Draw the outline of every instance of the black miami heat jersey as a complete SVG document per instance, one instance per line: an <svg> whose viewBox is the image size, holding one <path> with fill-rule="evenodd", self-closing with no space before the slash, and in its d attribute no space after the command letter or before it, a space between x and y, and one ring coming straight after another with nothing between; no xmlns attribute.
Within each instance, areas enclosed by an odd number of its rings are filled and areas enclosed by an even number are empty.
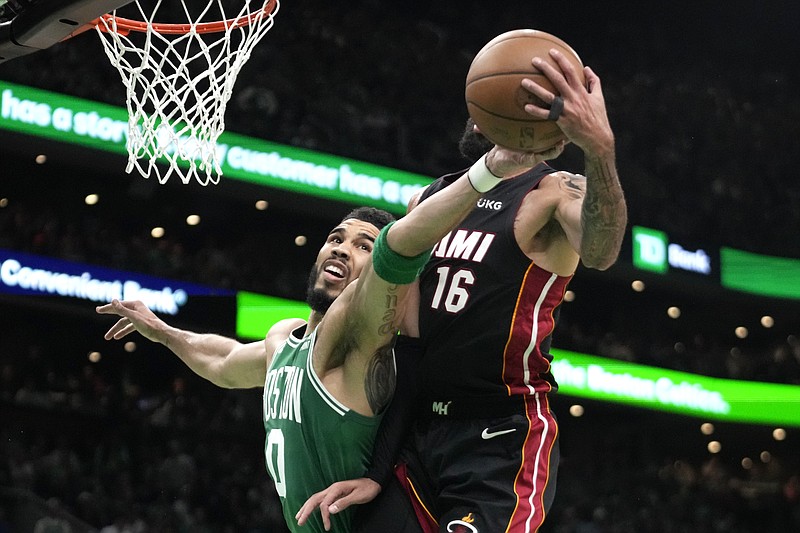
<svg viewBox="0 0 800 533"><path fill-rule="evenodd" d="M421 276L420 285L421 296L419 313L420 335L426 350L421 366L421 389L436 398L503 397L555 390L557 386L550 371L551 356L548 352L559 306L571 277L558 276L537 266L519 248L514 235L514 221L525 195L537 186L541 179L554 170L545 164L541 164L526 173L500 183L478 200L476 206L461 224L439 242ZM460 176L462 172L444 176L432 184L422 195L422 201Z"/></svg>

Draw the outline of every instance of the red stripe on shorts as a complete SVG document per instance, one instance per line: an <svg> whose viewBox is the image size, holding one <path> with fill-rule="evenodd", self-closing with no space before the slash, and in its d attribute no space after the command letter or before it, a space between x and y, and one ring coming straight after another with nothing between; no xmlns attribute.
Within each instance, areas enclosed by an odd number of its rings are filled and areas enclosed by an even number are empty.
<svg viewBox="0 0 800 533"><path fill-rule="evenodd" d="M515 481L514 489L517 496L517 503L506 531L508 533L535 533L545 520L544 501L545 489L549 480L551 455L558 431L556 422L550 411L547 395L537 392L533 395L526 397L526 413L529 423L529 431L523 445L522 462Z"/></svg>

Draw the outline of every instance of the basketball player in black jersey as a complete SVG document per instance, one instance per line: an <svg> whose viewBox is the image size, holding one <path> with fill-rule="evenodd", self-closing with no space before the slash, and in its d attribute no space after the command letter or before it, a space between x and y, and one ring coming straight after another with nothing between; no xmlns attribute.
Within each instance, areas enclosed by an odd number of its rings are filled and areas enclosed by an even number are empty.
<svg viewBox="0 0 800 533"><path fill-rule="evenodd" d="M556 117L546 108L528 105L525 111L538 118L554 118L572 143L584 150L586 177L554 170L543 163L496 187L481 198L466 219L440 241L420 278L419 321L406 324L405 333L420 337L422 355L416 376L420 393L416 411L410 417L407 410L398 418L414 420L396 474L421 526L406 527L398 517L404 503L393 496L399 493L396 484L389 484L380 499L366 508L363 531L401 531L493 533L500 532L535 532L541 526L553 500L558 459L558 426L549 406L549 395L558 389L550 370L550 341L564 292L578 265L604 270L616 262L627 221L626 206L615 164L615 145L598 76L586 66L586 86L581 85L572 67L560 53L552 51L560 70L534 58L534 65L545 73L563 98L563 111ZM300 512L301 519L319 507L323 516L373 499L386 481L376 468L365 478L338 483L311 498ZM397 424L379 444L374 461L391 466L403 424ZM453 182L463 171L437 179L417 200L421 203ZM554 103L556 95L527 79L522 86L545 102Z"/></svg>

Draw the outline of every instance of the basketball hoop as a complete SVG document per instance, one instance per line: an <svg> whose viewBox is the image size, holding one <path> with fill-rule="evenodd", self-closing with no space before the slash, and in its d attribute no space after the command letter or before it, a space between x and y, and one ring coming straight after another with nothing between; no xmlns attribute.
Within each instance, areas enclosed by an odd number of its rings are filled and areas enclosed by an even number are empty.
<svg viewBox="0 0 800 533"><path fill-rule="evenodd" d="M224 128L224 115L236 78L255 46L272 26L280 0L208 0L205 6L191 0L179 0L186 22L174 23L155 22L163 0L155 0L154 6L146 10L142 5L145 0L135 0L142 21L118 16L116 10L97 19L95 23L107 56L118 71L127 89L127 106L129 114L127 147L129 156L126 172L130 173L135 168L145 177L155 174L162 185L175 172L185 184L194 179L201 184L217 183L222 173L217 141ZM223 4L243 4L234 17L231 8L226 10ZM159 161L167 165L166 171L158 166Z"/></svg>

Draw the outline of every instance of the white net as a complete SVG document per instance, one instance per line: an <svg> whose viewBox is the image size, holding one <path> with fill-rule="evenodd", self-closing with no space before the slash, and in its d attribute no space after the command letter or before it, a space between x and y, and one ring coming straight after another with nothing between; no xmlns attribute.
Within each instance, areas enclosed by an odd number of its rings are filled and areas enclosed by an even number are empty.
<svg viewBox="0 0 800 533"><path fill-rule="evenodd" d="M180 0L181 14L177 8L178 2L172 1L162 8L162 1L137 0L134 4L143 23L140 31L128 31L125 25L131 21L114 11L96 26L107 56L119 72L126 87L129 118L127 146L129 155L126 171L130 173L135 167L145 178L155 174L162 185L175 173L185 184L194 179L203 185L218 182L222 172L217 141L224 128L224 114L238 74L249 58L254 47L272 26L278 7L278 0L236 0L236 7L230 8L231 0L209 0L205 7L189 0ZM169 24L159 23L160 17L177 15L182 20L168 19Z"/></svg>

